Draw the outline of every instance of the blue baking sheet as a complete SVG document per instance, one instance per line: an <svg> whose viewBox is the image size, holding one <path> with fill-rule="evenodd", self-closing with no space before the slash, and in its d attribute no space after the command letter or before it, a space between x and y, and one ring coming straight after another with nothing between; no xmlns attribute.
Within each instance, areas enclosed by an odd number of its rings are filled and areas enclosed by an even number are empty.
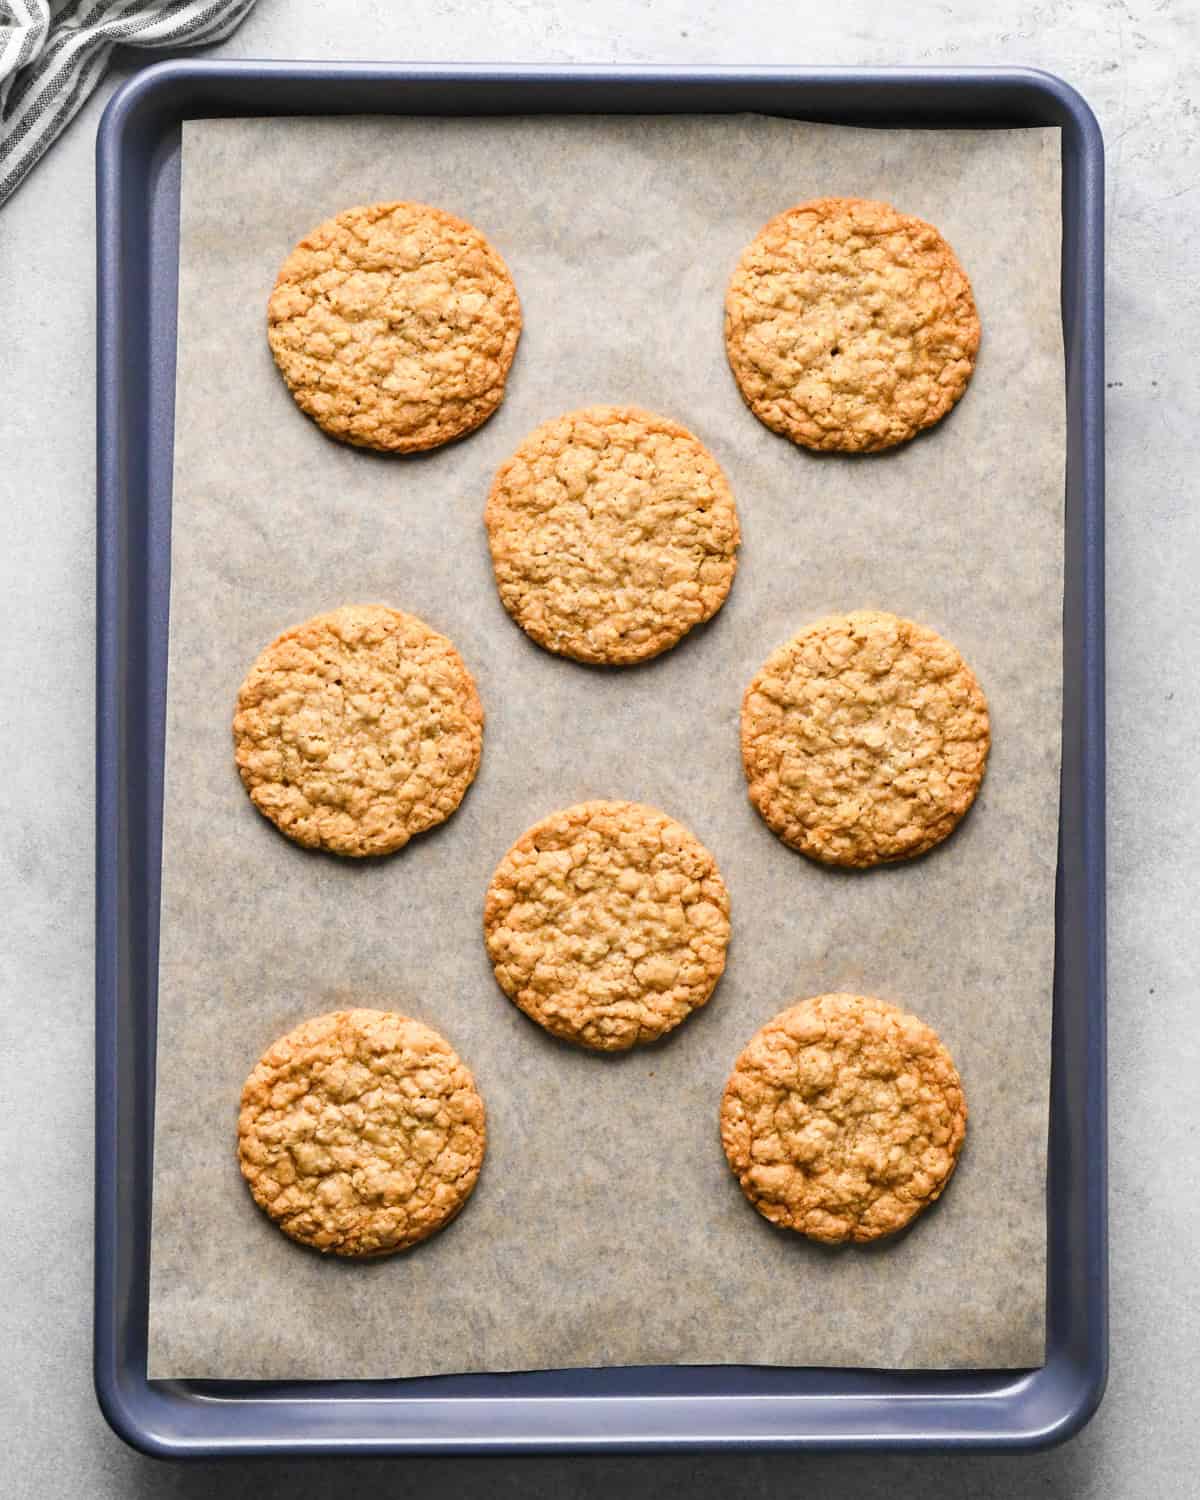
<svg viewBox="0 0 1200 1500"><path fill-rule="evenodd" d="M163 1457L273 1454L697 1449L707 1447L1037 1448L1071 1436L1098 1406L1107 1368L1104 830L1103 407L1103 147L1097 123L1082 98L1057 78L1024 69L879 70L448 67L393 65L168 62L139 73L109 104L98 137L98 343L97 1074L95 1374L99 1403L115 1431L139 1448ZM1048 1305L1046 1365L1033 1371L938 1372L678 1366L467 1375L394 1381L276 1383L148 1381L146 1371L151 1166L168 610L181 121L223 115L378 113L438 114L697 113L758 112L858 126L1061 126L1063 158L1062 300L1067 389L1063 735L1048 1187Z"/></svg>

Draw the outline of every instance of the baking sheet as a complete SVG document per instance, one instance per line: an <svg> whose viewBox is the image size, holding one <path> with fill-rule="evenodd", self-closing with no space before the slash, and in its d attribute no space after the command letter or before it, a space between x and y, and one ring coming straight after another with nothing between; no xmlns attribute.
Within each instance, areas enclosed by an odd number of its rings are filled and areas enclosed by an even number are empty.
<svg viewBox="0 0 1200 1500"><path fill-rule="evenodd" d="M1060 723L1064 396L1059 299L1059 131L866 132L751 117L233 120L185 122L149 1349L151 1377L356 1378L585 1365L724 1362L938 1368L1031 1366L1044 1356L1046 1150ZM865 458L813 457L768 432L745 411L723 359L723 288L741 247L774 211L824 192L884 197L940 226L971 274L985 333L977 372L961 404L935 431L898 451ZM593 402L634 402L682 420L713 448L738 498L744 540L738 579L722 612L666 656L636 669L590 669L540 652L504 615L492 583L481 513L492 473L529 429L552 414ZM947 844L913 864L852 875L815 866L777 842L747 804L736 735L741 691L764 655L809 618L852 607L886 608L930 623L958 644L988 692L994 732L989 773L975 809ZM352 203L401 196L431 201L478 223L505 255L524 303L525 329L502 410L476 435L424 458L384 458L331 443L293 407L265 345L265 302L280 260L306 229ZM229 726L236 687L259 649L284 627L341 602L380 600L416 612L453 638L475 675L488 717L480 777L451 821L385 862L349 863L292 847L252 809L233 768ZM489 1152L475 1197L449 1230L410 1253L366 1266L325 1259L290 1243L253 1207L234 1160L235 1119L241 1082L266 1044L309 1014L361 1003L403 1009L444 1031L473 1070L489 1111ZM899 1240L833 1251L772 1228L745 1203L720 1150L715 1111L732 1060L755 1028L793 998L833 988L869 991L910 1007L939 1030L959 1064L971 1111L966 1150L946 1197ZM524 827L560 805L600 795L649 800L682 819L714 850L734 900L729 969L709 1005L657 1047L598 1058L549 1039L501 996L479 935L483 894L495 862Z"/></svg>

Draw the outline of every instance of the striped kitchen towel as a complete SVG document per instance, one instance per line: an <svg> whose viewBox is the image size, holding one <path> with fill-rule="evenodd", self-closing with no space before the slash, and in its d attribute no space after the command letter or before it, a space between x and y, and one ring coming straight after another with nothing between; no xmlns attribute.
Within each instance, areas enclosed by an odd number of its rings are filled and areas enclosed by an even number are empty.
<svg viewBox="0 0 1200 1500"><path fill-rule="evenodd" d="M125 46L147 50L196 46L217 41L234 31L256 0L69 0L0 0L0 207L6 201L87 99L102 77L114 47Z"/></svg>

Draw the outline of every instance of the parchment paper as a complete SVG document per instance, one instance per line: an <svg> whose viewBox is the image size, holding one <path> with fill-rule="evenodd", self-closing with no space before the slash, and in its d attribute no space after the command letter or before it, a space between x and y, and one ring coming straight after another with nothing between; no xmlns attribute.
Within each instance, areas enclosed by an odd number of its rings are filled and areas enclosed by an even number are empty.
<svg viewBox="0 0 1200 1500"><path fill-rule="evenodd" d="M1060 722L1064 374L1059 311L1059 132L871 132L747 118L223 120L185 124L149 1367L152 1377L363 1377L655 1362L1015 1368L1043 1359L1046 1153ZM941 227L971 275L985 331L977 373L961 405L932 433L895 452L855 459L811 456L768 432L744 408L723 358L722 295L736 256L769 215L825 192L885 198ZM745 545L732 595L713 623L642 668L590 669L541 652L506 618L493 585L481 514L493 471L534 425L577 404L634 402L683 420L725 467L739 504ZM959 645L991 700L994 746L983 794L956 836L923 860L866 874L834 873L783 847L748 805L737 744L740 695L766 653L816 615L856 607L881 607L931 624ZM525 329L503 408L479 433L422 459L384 458L329 442L294 406L267 351L264 304L281 260L301 234L344 206L393 196L432 201L479 224L505 255L524 303ZM488 717L481 774L454 818L385 861L342 862L292 846L254 811L235 774L229 733L233 699L249 662L281 630L321 610L353 601L384 601L417 613L453 638L475 675ZM309 1015L358 1003L396 1007L442 1029L473 1070L489 1111L488 1155L475 1197L449 1230L412 1252L375 1264L345 1264L293 1246L253 1205L234 1160L241 1083L265 1045ZM744 1200L718 1144L718 1097L735 1055L758 1026L794 998L839 988L878 994L909 1007L938 1029L960 1066L971 1113L965 1154L947 1195L904 1236L875 1249L827 1250L769 1226ZM714 850L732 894L734 931L727 973L709 1004L658 1047L595 1057L549 1038L500 994L480 940L483 892L496 860L532 821L592 796L644 799L680 817Z"/></svg>

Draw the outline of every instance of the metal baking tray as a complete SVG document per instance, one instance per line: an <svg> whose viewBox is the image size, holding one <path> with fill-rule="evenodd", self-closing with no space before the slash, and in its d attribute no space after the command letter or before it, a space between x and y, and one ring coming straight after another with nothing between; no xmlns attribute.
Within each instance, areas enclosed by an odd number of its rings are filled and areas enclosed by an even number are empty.
<svg viewBox="0 0 1200 1500"><path fill-rule="evenodd" d="M98 135L98 571L95 1381L101 1409L115 1431L138 1448L160 1457L745 1448L1037 1449L1068 1438L1086 1422L1101 1400L1107 1370L1103 481L1103 139L1085 100L1056 77L1030 70L435 66L249 62L165 62L136 75L109 102ZM1063 738L1048 1180L1048 1314L1046 1364L1037 1370L932 1372L726 1366L613 1368L354 1382L148 1381L146 1372L159 905L170 552L181 121L194 117L323 114L723 113L747 111L858 126L1062 127L1062 304L1067 384Z"/></svg>

